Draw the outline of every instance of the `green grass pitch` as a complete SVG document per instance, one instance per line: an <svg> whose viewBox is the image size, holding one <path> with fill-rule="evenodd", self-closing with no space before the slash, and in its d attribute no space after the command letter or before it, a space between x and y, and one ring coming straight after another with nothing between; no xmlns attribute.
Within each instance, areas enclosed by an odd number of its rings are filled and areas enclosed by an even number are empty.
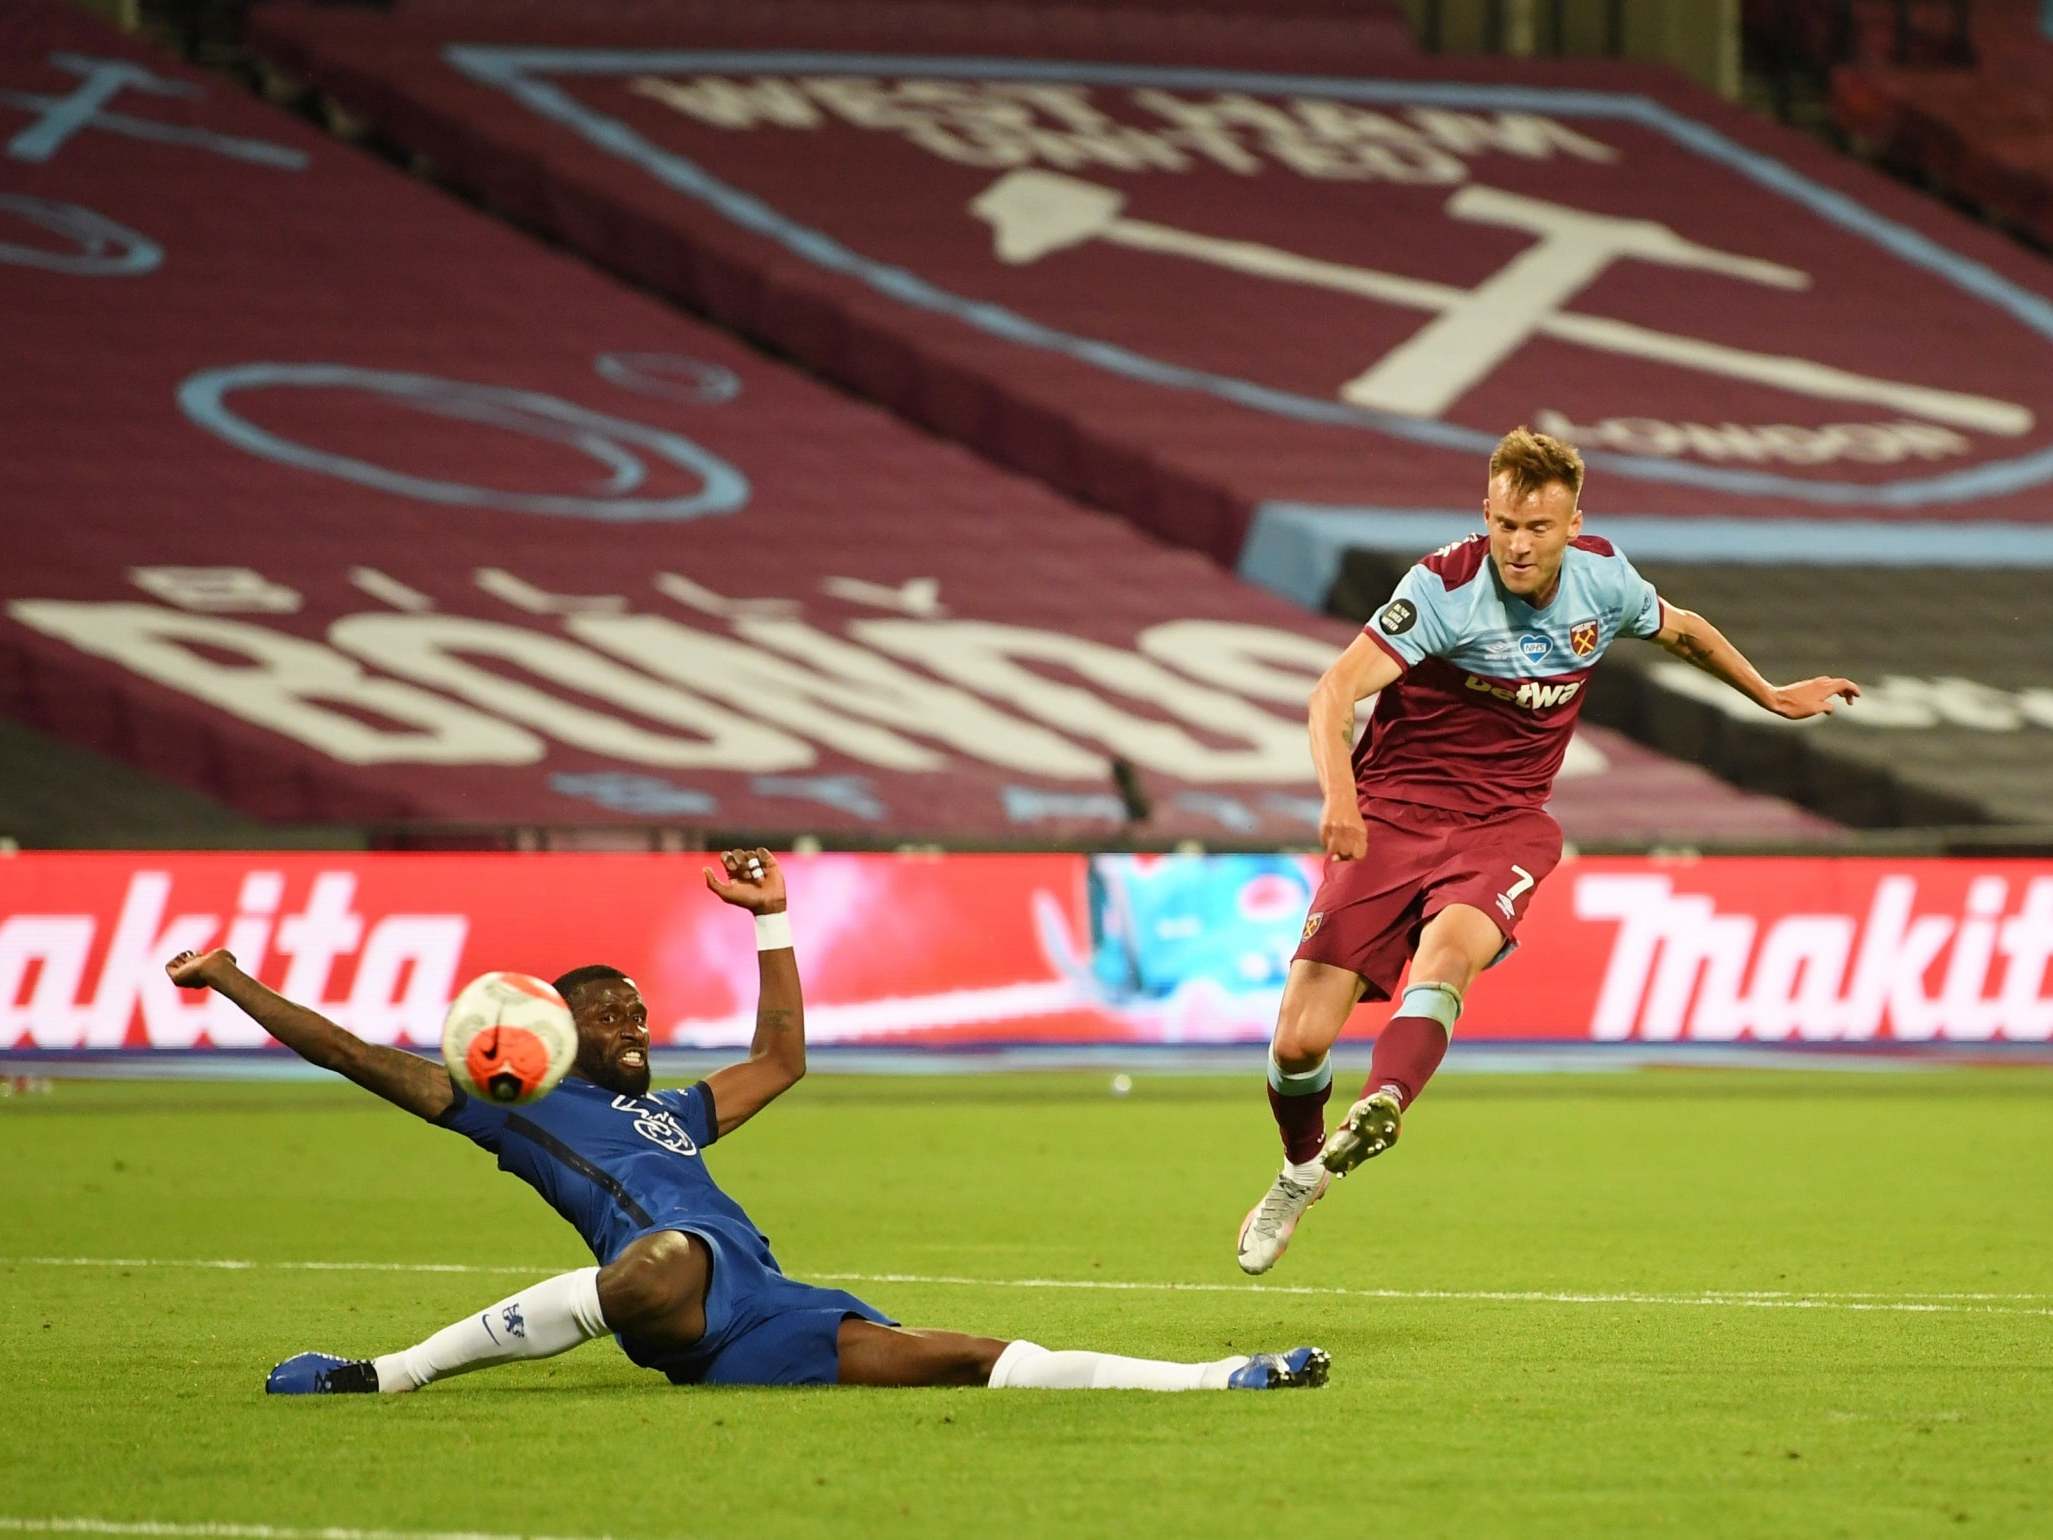
<svg viewBox="0 0 2053 1540"><path fill-rule="evenodd" d="M749 1208L794 1276L844 1284L908 1322L1179 1359L1315 1342L1335 1355L1327 1390L1283 1395L678 1390L630 1365L609 1342L399 1398L265 1399L265 1369L297 1349L385 1352L546 1273L589 1261L568 1228L481 1152L342 1085L68 1084L0 1107L0 1532L83 1518L121 1523L565 1536L1148 1535L1590 1536L2053 1535L2053 1070L2025 1067L1893 1073L1646 1070L1591 1076L1445 1076L1413 1115L1400 1148L1334 1188L1262 1287L1239 1276L1230 1241L1275 1158L1258 1080L1148 1076L1116 1100L1103 1074L878 1079L817 1075L709 1155L718 1179Z"/></svg>

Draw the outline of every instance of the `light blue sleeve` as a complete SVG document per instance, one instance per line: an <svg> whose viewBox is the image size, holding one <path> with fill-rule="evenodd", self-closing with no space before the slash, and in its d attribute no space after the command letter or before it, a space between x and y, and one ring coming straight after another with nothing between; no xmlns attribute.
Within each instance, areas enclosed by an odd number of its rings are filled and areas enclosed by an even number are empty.
<svg viewBox="0 0 2053 1540"><path fill-rule="evenodd" d="M1619 617L1618 634L1638 638L1649 638L1659 631L1663 622L1663 604L1653 584L1640 575L1623 553L1614 547L1615 579L1615 596Z"/></svg>
<svg viewBox="0 0 2053 1540"><path fill-rule="evenodd" d="M1428 656L1445 656L1453 650L1456 640L1451 600L1443 580L1421 563L1411 567L1397 585L1390 600L1377 610L1364 628L1411 668Z"/></svg>

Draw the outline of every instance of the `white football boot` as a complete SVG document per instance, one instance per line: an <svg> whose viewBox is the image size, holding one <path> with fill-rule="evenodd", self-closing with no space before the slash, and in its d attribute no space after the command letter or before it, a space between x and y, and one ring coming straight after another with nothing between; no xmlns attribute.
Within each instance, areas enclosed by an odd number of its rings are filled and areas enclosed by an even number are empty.
<svg viewBox="0 0 2053 1540"><path fill-rule="evenodd" d="M1269 1270L1287 1249L1295 1229L1305 1210L1323 1195L1331 1181L1331 1172L1322 1171L1309 1183L1296 1180L1287 1164L1277 1175L1264 1197L1246 1216L1238 1234L1237 1261L1243 1272L1256 1276Z"/></svg>
<svg viewBox="0 0 2053 1540"><path fill-rule="evenodd" d="M1386 1085L1354 1103L1340 1125L1325 1141L1320 1160L1333 1175L1345 1175L1366 1160L1387 1150L1396 1142L1401 1128L1402 1102L1395 1086Z"/></svg>

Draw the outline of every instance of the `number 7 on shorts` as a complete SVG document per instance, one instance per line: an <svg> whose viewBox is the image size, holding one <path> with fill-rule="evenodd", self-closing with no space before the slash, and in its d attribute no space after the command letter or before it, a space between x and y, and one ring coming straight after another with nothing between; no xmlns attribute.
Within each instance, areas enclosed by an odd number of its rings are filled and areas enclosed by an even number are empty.
<svg viewBox="0 0 2053 1540"><path fill-rule="evenodd" d="M1535 878L1523 867L1514 863L1510 868L1519 879L1506 890L1496 895L1495 901L1507 919L1513 918L1517 898L1534 886Z"/></svg>

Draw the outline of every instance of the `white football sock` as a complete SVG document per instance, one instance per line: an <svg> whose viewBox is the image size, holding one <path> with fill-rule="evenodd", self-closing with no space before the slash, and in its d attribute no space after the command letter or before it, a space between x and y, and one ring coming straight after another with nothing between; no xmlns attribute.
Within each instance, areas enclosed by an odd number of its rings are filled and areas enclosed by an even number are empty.
<svg viewBox="0 0 2053 1540"><path fill-rule="evenodd" d="M1286 1159L1283 1165L1283 1172L1300 1185L1315 1187L1320 1179L1327 1173L1321 1159L1315 1157L1302 1165L1294 1164Z"/></svg>
<svg viewBox="0 0 2053 1540"><path fill-rule="evenodd" d="M607 1333L597 1290L598 1267L588 1267L545 1280L439 1331L412 1348L374 1359L381 1393L412 1391L441 1378L515 1361L551 1357Z"/></svg>
<svg viewBox="0 0 2053 1540"><path fill-rule="evenodd" d="M1051 1351L1029 1342L1013 1341L1001 1352L989 1379L990 1388L1091 1389L1137 1389L1157 1391L1225 1390L1230 1375L1250 1361L1245 1355L1196 1364L1147 1360L1082 1350Z"/></svg>

